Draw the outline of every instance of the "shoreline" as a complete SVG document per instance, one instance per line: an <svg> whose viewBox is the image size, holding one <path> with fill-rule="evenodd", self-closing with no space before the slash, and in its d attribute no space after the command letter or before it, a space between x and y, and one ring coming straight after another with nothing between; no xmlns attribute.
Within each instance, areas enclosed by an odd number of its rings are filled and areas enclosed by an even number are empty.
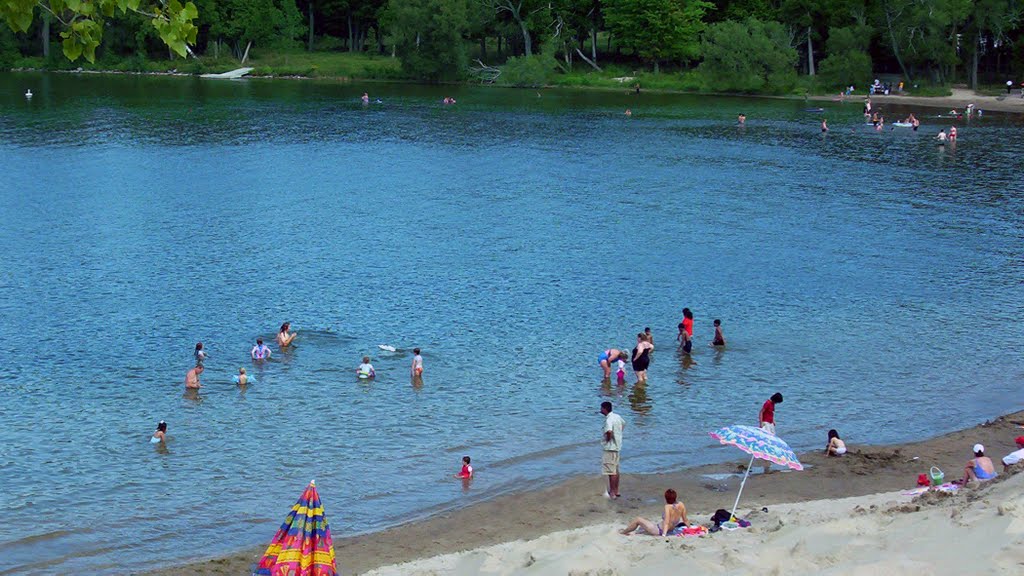
<svg viewBox="0 0 1024 576"><path fill-rule="evenodd" d="M779 95L706 92L651 88L642 90L648 93L714 97L759 98L799 101L832 102L842 103L849 102L860 103L869 96L875 104L893 104L903 106L919 106L933 108L963 108L973 102L981 111L989 111L1024 114L1024 99L1019 96L987 96L963 89L953 89L951 96L876 95L854 94L842 101L831 95ZM474 84L459 82L425 83L407 79L369 79L341 76L269 75L248 75L239 79L292 80L301 80L352 83L356 82L371 83L388 83L424 85L476 86ZM162 72L110 70L54 70L27 68L11 68L8 73L44 73L171 77L187 77L202 78L199 74L171 70ZM554 84L540 87L546 89L620 92L624 88L611 86L565 86ZM491 84L478 86L525 90L539 89ZM215 81L224 79L208 78Z"/></svg>
<svg viewBox="0 0 1024 576"><path fill-rule="evenodd" d="M736 474L748 460L735 448L723 446L721 450L732 450L739 459L662 474L628 474L628 448L623 457L622 498L612 502L602 496L606 480L599 473L599 455L595 447L594 475L575 477L551 487L507 495L381 531L334 540L340 575L359 574L386 566L487 547L602 524L623 524L636 515L650 514L657 506L660 494L669 486L677 490L690 511L702 513L691 521L707 522L703 512L731 507L741 478ZM827 458L820 452L800 454L805 471L759 474L757 462L745 489L740 511L754 510L763 507L825 499L850 498L914 488L917 476L935 465L945 471L947 481L959 478L973 443L982 443L999 468L998 458L1015 449L1013 439L1024 432L1024 410L1000 416L975 426L915 442L882 446L860 445L856 439L846 439L849 453L841 458ZM227 575L246 576L265 550L265 544L227 556L201 559L142 573L148 576ZM341 510L341 503L325 502L329 516ZM706 474L732 474L726 478L710 478ZM288 503L282 503L280 514L285 515Z"/></svg>

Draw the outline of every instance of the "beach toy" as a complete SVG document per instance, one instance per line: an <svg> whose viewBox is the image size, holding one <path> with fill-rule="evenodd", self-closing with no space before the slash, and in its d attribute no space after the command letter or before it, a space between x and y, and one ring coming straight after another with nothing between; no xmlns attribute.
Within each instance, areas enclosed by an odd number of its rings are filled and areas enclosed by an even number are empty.
<svg viewBox="0 0 1024 576"><path fill-rule="evenodd" d="M736 522L730 522L725 522L721 524L721 528L725 530L732 531L739 529L740 525Z"/></svg>
<svg viewBox="0 0 1024 576"><path fill-rule="evenodd" d="M395 352L396 348L392 346L383 344L381 344L377 346L379 349L390 352Z"/></svg>
<svg viewBox="0 0 1024 576"><path fill-rule="evenodd" d="M942 470L935 466L931 467L929 475L933 486L938 486L944 483L944 474Z"/></svg>
<svg viewBox="0 0 1024 576"><path fill-rule="evenodd" d="M249 376L248 375L246 384L253 384L257 381L256 380L253 376ZM237 375L233 376L233 382L236 384L240 383L239 382L239 377L240 376Z"/></svg>

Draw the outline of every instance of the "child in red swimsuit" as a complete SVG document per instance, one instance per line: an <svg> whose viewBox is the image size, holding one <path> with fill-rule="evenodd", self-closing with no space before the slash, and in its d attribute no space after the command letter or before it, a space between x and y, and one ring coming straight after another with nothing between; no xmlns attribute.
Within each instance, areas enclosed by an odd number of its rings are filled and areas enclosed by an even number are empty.
<svg viewBox="0 0 1024 576"><path fill-rule="evenodd" d="M463 464L461 472L454 477L462 479L469 479L473 477L473 469L471 465L470 466L471 458L468 456L464 456L462 460Z"/></svg>

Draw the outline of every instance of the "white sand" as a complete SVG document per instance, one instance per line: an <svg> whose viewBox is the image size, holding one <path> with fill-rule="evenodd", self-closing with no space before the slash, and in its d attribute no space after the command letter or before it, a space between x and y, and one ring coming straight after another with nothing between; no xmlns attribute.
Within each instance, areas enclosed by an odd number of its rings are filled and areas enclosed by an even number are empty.
<svg viewBox="0 0 1024 576"><path fill-rule="evenodd" d="M624 517L620 524L605 524L549 534L530 541L519 541L385 567L367 573L374 576L449 575L507 575L610 576L630 574L840 574L849 575L908 574L918 576L978 574L1024 575L1024 474L1018 474L1004 480L951 495L930 494L918 499L897 493L773 506L768 513L750 513L753 528L698 537L676 537L622 536L617 533L629 519ZM712 511L691 514L691 520L707 521ZM648 518L658 519L661 509L652 505ZM746 512L759 505L749 500L740 510Z"/></svg>

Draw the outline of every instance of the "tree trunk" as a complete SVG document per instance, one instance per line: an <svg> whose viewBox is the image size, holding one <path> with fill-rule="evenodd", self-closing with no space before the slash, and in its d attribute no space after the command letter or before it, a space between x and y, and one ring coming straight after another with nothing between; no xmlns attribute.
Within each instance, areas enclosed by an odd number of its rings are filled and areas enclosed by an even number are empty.
<svg viewBox="0 0 1024 576"><path fill-rule="evenodd" d="M978 84L979 51L980 43L980 32L975 35L974 41L970 78L970 86L972 90L977 90Z"/></svg>
<svg viewBox="0 0 1024 576"><path fill-rule="evenodd" d="M310 0L309 5L309 19L308 42L308 51L312 52L314 49L314 4L313 0Z"/></svg>
<svg viewBox="0 0 1024 576"><path fill-rule="evenodd" d="M524 43L525 54L528 58L532 56L532 41L530 33L527 25L516 13L516 19L520 26L522 32Z"/></svg>
<svg viewBox="0 0 1024 576"><path fill-rule="evenodd" d="M349 52L353 52L354 38L354 33L352 16L350 11L347 16L348 34L348 48ZM418 45L418 39L417 41L417 47Z"/></svg>
<svg viewBox="0 0 1024 576"><path fill-rule="evenodd" d="M486 60L486 36L482 35L480 39L480 60Z"/></svg>
<svg viewBox="0 0 1024 576"><path fill-rule="evenodd" d="M888 9L885 9L886 23L892 46L894 56L909 84L913 80L905 65L900 52L898 44L893 28L892 16Z"/></svg>
<svg viewBox="0 0 1024 576"><path fill-rule="evenodd" d="M50 36L51 16L49 12L43 11L43 18L41 32L42 52L44 58L49 58L50 54Z"/></svg>
<svg viewBox="0 0 1024 576"><path fill-rule="evenodd" d="M598 60L597 49L598 40L596 27L591 29L591 61L592 59L591 65L595 67Z"/></svg>
<svg viewBox="0 0 1024 576"><path fill-rule="evenodd" d="M502 45L502 37L499 33L496 38L497 42L497 49L498 61L502 60L503 56Z"/></svg>
<svg viewBox="0 0 1024 576"><path fill-rule="evenodd" d="M606 52L611 52L612 33L610 31L607 38L606 47Z"/></svg>
<svg viewBox="0 0 1024 576"><path fill-rule="evenodd" d="M576 49L577 54L586 62L597 71L603 71L596 63L596 62L589 59L577 48Z"/></svg>
<svg viewBox="0 0 1024 576"><path fill-rule="evenodd" d="M241 64L243 65L246 63L252 43L252 41L249 41L247 45L243 55L241 59Z"/></svg>
<svg viewBox="0 0 1024 576"><path fill-rule="evenodd" d="M809 76L815 76L815 68L813 51L812 36L812 31L810 26L808 26L807 31L807 40L808 62L808 70Z"/></svg>
<svg viewBox="0 0 1024 576"><path fill-rule="evenodd" d="M660 69L659 62L656 58L654 61L654 73L656 74L660 73Z"/></svg>

